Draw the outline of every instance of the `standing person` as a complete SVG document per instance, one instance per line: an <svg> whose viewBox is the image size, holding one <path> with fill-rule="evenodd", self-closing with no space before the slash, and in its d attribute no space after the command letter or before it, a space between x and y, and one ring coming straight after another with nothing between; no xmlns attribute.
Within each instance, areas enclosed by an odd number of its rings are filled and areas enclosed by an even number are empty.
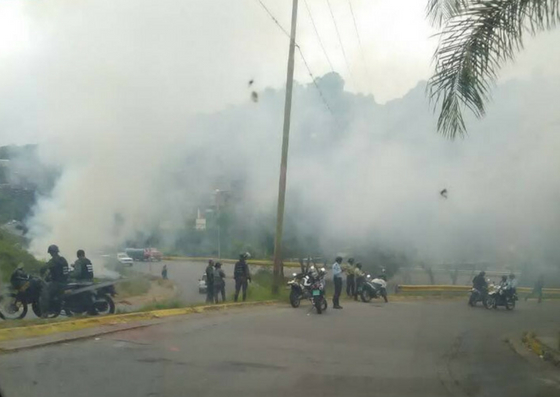
<svg viewBox="0 0 560 397"><path fill-rule="evenodd" d="M45 275L46 286L42 289L40 301L41 315L43 317L47 317L51 304L52 299L61 293L68 279L69 270L68 269L68 264L65 258L59 255L59 249L55 244L48 246L48 252L51 256L51 258L46 265L41 268L41 275Z"/></svg>
<svg viewBox="0 0 560 397"><path fill-rule="evenodd" d="M354 268L355 276L355 280L356 286L354 294L354 300L358 301L358 295L361 291L362 285L364 281L365 277L365 273L362 270L362 265L361 263L357 263L355 269Z"/></svg>
<svg viewBox="0 0 560 397"><path fill-rule="evenodd" d="M77 258L73 266L74 270L69 276L79 282L85 282L89 283L93 282L94 275L93 270L93 266L90 260L86 258L84 250L81 249L76 252ZM80 294L80 298L87 309L88 314L93 315L98 314L94 306L95 297L94 293L90 291L87 291ZM67 310L67 316L69 313Z"/></svg>
<svg viewBox="0 0 560 397"><path fill-rule="evenodd" d="M221 292L222 298L222 302L225 302L225 274L221 268L222 264L219 262L217 262L214 269L213 276L214 291L213 292L216 305L219 301L219 295Z"/></svg>
<svg viewBox="0 0 560 397"><path fill-rule="evenodd" d="M240 260L235 264L234 268L235 290L234 301L237 302L239 293L242 288L243 292L242 298L245 302L247 293L248 281L251 281L251 277L248 265L246 261L251 255L248 253L240 254Z"/></svg>
<svg viewBox="0 0 560 397"><path fill-rule="evenodd" d="M346 292L348 297L354 296L355 286L354 262L354 258L349 258L347 262L348 262L346 270Z"/></svg>
<svg viewBox="0 0 560 397"><path fill-rule="evenodd" d="M161 275L164 280L167 280L168 278L168 272L167 265L164 265L161 272Z"/></svg>
<svg viewBox="0 0 560 397"><path fill-rule="evenodd" d="M530 297L538 296L538 303L542 302L543 291L544 285L544 276L541 274L535 283L533 290L532 290L531 294L527 295L525 299L526 302Z"/></svg>
<svg viewBox="0 0 560 397"><path fill-rule="evenodd" d="M78 281L83 281L92 282L94 277L93 266L90 260L86 258L84 250L81 249L77 251L77 259L74 264L74 270L71 275L72 278Z"/></svg>
<svg viewBox="0 0 560 397"><path fill-rule="evenodd" d="M332 266L333 278L334 284L333 307L335 309L342 309L342 306L340 306L339 301L340 295L342 291L342 275L343 271L341 267L342 259L341 257L336 257L335 262Z"/></svg>
<svg viewBox="0 0 560 397"><path fill-rule="evenodd" d="M206 301L208 303L210 303L214 301L214 260L210 259L207 266L205 271L206 277L206 290L207 294Z"/></svg>

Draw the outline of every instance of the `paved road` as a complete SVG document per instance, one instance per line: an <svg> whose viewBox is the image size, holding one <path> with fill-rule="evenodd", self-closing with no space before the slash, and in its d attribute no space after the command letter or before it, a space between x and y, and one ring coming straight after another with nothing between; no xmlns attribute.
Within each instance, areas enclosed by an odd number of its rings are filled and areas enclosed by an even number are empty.
<svg viewBox="0 0 560 397"><path fill-rule="evenodd" d="M282 305L193 315L168 323L109 335L99 338L8 354L0 356L0 384L6 396L28 397L102 396L107 397L138 396L329 396L427 396L461 396L556 397L560 395L558 384L546 380L540 372L515 353L502 339L504 334L540 327L560 327L560 303L552 302L520 304L517 311L474 309L459 301L437 302L391 302L387 305L346 302L343 310L329 310L321 316L312 312L308 303L296 310Z"/></svg>
<svg viewBox="0 0 560 397"><path fill-rule="evenodd" d="M204 273L207 264L202 262L172 261L164 261L151 263L143 262L134 262L133 269L143 272L160 276L163 265L166 264L168 268L168 277L175 282L179 290L180 298L187 303L198 303L205 302L206 294L200 294L198 290L198 281ZM226 281L226 298L230 298L231 294L234 290L235 284L233 278L233 264L223 264L222 268L227 276ZM254 271L255 267L251 267L251 270Z"/></svg>

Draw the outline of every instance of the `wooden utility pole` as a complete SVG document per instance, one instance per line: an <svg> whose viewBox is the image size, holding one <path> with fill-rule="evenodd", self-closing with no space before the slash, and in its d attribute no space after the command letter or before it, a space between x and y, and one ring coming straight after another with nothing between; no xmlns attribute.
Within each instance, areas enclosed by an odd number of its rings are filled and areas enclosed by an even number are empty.
<svg viewBox="0 0 560 397"><path fill-rule="evenodd" d="M287 72L286 92L285 101L283 133L281 160L279 186L276 231L274 249L274 268L273 273L274 277L273 288L273 293L278 294L281 281L282 250L283 219L284 215L286 184L289 138L291 111L294 68L294 63L295 43L297 20L298 0L293 0L289 54Z"/></svg>

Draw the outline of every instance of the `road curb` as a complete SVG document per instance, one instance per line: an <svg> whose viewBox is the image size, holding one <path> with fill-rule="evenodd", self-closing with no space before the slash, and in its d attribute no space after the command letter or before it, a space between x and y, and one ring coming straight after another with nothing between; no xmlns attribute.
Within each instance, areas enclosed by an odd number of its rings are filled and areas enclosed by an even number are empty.
<svg viewBox="0 0 560 397"><path fill-rule="evenodd" d="M162 260L175 261L180 261L203 262L207 262L211 259L215 261L219 261L223 263L235 264L239 260L225 258L219 259L207 257L193 257L171 256L164 256ZM247 263L252 266L273 266L273 261L267 260L260 260L257 259L253 260L248 260ZM300 264L297 262L284 262L283 266L287 268L300 268Z"/></svg>
<svg viewBox="0 0 560 397"><path fill-rule="evenodd" d="M542 374L560 384L560 373L551 363L547 362L539 355L535 354L534 346L527 344L526 339L527 333L522 336L516 335L509 335L504 338L504 341L509 345L512 350L529 364L538 368Z"/></svg>
<svg viewBox="0 0 560 397"><path fill-rule="evenodd" d="M106 326L113 326L135 322L204 312L221 310L238 307L248 307L253 306L270 305L279 302L274 300L271 301L231 303L214 305L195 306L180 308L156 310L145 312L139 312L87 318L46 324L42 324L25 327L19 327L0 329L0 342L8 341L12 340L45 336L58 333L76 331L88 328Z"/></svg>

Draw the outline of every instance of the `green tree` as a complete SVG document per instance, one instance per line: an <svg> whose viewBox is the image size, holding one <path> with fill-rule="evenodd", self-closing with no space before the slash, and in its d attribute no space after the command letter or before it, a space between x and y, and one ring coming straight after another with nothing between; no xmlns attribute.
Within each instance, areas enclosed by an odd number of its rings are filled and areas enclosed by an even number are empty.
<svg viewBox="0 0 560 397"><path fill-rule="evenodd" d="M479 119L485 115L485 105L490 96L490 91L497 77L498 70L506 62L513 59L517 51L523 48L523 38L528 34L532 35L555 27L560 19L559 0L429 0L427 8L428 15L433 23L441 29L439 45L435 54L435 71L428 84L428 94L431 99L441 106L437 126L439 132L452 139L467 133L462 111L468 107Z"/></svg>

